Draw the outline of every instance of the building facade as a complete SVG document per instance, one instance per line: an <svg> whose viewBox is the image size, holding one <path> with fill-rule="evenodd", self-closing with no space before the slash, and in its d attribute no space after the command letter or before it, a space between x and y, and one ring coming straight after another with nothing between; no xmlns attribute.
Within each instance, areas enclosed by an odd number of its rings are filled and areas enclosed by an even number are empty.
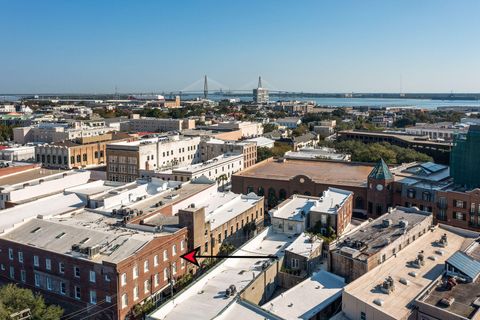
<svg viewBox="0 0 480 320"><path fill-rule="evenodd" d="M97 166L106 164L106 147L108 143L123 142L127 142L135 139L126 133L107 133L101 135L79 138L72 141L71 140L39 145L35 146L35 157L36 161L42 163L43 167L52 168L70 169L79 168L84 168L92 166Z"/></svg>

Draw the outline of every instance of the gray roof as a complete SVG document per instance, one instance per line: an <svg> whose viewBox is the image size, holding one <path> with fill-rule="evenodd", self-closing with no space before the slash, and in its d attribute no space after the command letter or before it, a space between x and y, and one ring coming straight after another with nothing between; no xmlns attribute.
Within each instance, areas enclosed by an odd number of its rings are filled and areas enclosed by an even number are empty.
<svg viewBox="0 0 480 320"><path fill-rule="evenodd" d="M449 258L448 258L446 262L462 272L473 280L477 278L480 273L480 262L474 259L463 252L458 251Z"/></svg>

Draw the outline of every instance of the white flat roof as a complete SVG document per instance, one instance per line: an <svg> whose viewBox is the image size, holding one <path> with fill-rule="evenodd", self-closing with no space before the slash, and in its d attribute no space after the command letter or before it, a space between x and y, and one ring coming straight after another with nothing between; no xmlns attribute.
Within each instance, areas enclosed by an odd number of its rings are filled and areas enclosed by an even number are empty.
<svg viewBox="0 0 480 320"><path fill-rule="evenodd" d="M225 163L239 159L243 159L243 154L227 153L201 163L193 164L182 167L176 169L164 171L160 173L167 173L171 174L180 173L194 173L198 171L207 170L218 166Z"/></svg>
<svg viewBox="0 0 480 320"><path fill-rule="evenodd" d="M197 202L195 206L205 206L205 220L210 221L212 230L232 219L255 205L263 198L258 196L253 193L246 195L237 194L230 192L216 192L211 194L210 194L208 198L205 198L203 202Z"/></svg>
<svg viewBox="0 0 480 320"><path fill-rule="evenodd" d="M354 297L363 303L368 305L376 309L397 319L405 319L411 311L409 305L423 289L444 272L444 261L467 243L472 241L460 235L438 227L434 232L428 232L398 252L395 257L391 258L349 284L344 289L344 293ZM390 294L386 294L375 288L380 284L389 276L393 277L395 284L395 290ZM416 259L418 253L423 250L425 258L425 265L419 269L410 265L410 262ZM444 247L438 247L436 243L444 233L448 239L448 246ZM383 305L379 306L372 301L378 299L383 300ZM400 278L408 279L408 284L406 285L399 282ZM413 271L417 274L416 278L408 274ZM442 256L437 253L439 250L443 251ZM355 307L351 306L350 308L358 308L357 304ZM430 259L435 256L435 260Z"/></svg>
<svg viewBox="0 0 480 320"><path fill-rule="evenodd" d="M329 305L334 301L341 297L345 283L344 279L327 271L321 270L299 284L293 287L262 306L266 310L285 319L309 319Z"/></svg>
<svg viewBox="0 0 480 320"><path fill-rule="evenodd" d="M336 188L328 188L328 190L324 192L322 197L318 198L319 197L301 196L295 195L287 200L278 207L271 210L274 217L299 221L304 220L304 216L311 211L333 214L336 214L337 210L336 206L342 206L344 202L352 193L352 192Z"/></svg>
<svg viewBox="0 0 480 320"><path fill-rule="evenodd" d="M162 319L169 320L198 318L200 314L202 319L211 319L217 316L232 301L233 297L225 298L223 292L232 284L236 286L237 292L239 292L250 284L256 276L262 272L262 262L270 260L266 257L265 259L225 259L201 278L196 281L182 293L166 304L149 315L149 319ZM273 232L271 228L267 228L246 244L238 249L233 255L251 255L253 251L256 255L270 255L274 254L280 256L284 255L282 251L293 241L287 235Z"/></svg>
<svg viewBox="0 0 480 320"><path fill-rule="evenodd" d="M323 243L324 242L320 239L311 239L307 234L303 233L302 232L286 249L286 250L305 257L310 257L312 252L319 248Z"/></svg>
<svg viewBox="0 0 480 320"><path fill-rule="evenodd" d="M236 320L240 319L257 320L284 320L281 318L276 316L261 308L246 301L242 300L238 300L231 303L229 307L217 317L214 319L219 320Z"/></svg>
<svg viewBox="0 0 480 320"><path fill-rule="evenodd" d="M0 211L0 233L4 232L18 224L38 216L53 216L84 207L86 203L81 200L76 194L65 195L61 193L24 204L18 205L14 207Z"/></svg>

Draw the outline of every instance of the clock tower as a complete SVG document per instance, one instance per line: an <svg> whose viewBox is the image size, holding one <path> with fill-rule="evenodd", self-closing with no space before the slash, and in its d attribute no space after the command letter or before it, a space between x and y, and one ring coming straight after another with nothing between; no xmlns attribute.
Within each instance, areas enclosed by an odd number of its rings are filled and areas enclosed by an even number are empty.
<svg viewBox="0 0 480 320"><path fill-rule="evenodd" d="M387 212L389 207L391 207L393 202L393 176L384 160L380 159L371 172L368 177L367 194L367 211L368 217L372 217L375 218Z"/></svg>

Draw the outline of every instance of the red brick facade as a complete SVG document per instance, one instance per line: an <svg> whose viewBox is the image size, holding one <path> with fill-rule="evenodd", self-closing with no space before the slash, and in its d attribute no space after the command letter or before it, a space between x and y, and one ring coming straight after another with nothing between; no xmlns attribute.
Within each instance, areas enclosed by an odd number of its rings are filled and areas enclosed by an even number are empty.
<svg viewBox="0 0 480 320"><path fill-rule="evenodd" d="M63 306L67 306L66 310L83 311L78 313L78 317L94 316L103 319L128 319L133 307L147 298L160 292L169 287L170 271L174 279L178 279L188 271L180 256L187 251L187 229L183 228L171 235L156 237L134 255L116 264L82 258L75 258L71 256L47 251L31 246L0 239L0 276L3 281L14 282L43 294L52 302ZM134 287L138 288L138 298L135 297ZM138 267L138 274L134 276L134 267ZM168 253L164 261L164 251ZM176 253L172 252L175 244ZM122 281L126 276L126 282Z"/></svg>

